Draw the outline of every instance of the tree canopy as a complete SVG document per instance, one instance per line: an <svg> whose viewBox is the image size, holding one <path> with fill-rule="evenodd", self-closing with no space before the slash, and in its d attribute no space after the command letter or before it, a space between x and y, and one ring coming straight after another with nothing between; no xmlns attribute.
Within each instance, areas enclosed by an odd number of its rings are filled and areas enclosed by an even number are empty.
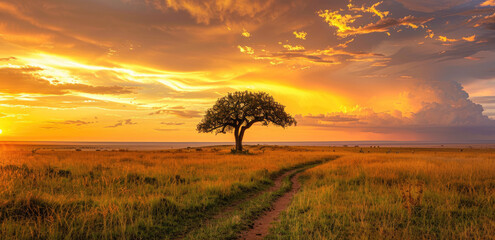
<svg viewBox="0 0 495 240"><path fill-rule="evenodd" d="M206 133L210 132L221 133L234 132L237 151L242 151L242 141L245 131L256 123L260 123L265 126L272 124L286 128L285 127L297 124L296 120L289 114L285 110L285 106L275 101L272 96L265 92L238 91L233 93L228 93L228 95L218 99L213 107L207 110L205 116L197 126L197 131Z"/></svg>

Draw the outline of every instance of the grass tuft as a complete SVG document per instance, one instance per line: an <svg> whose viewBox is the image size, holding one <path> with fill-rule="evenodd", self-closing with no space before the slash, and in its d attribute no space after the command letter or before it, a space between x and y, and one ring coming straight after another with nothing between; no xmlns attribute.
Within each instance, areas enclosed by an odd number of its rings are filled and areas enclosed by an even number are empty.
<svg viewBox="0 0 495 240"><path fill-rule="evenodd" d="M0 206L0 221L8 218L16 220L29 219L33 220L38 219L45 219L52 216L57 208L58 208L57 204L48 201L37 196L30 195L22 198L8 200L1 203Z"/></svg>

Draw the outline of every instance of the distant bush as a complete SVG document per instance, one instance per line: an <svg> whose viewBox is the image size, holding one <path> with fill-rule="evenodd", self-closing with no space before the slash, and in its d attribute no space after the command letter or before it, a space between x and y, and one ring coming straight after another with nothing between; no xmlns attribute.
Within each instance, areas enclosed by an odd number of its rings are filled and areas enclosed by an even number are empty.
<svg viewBox="0 0 495 240"><path fill-rule="evenodd" d="M251 155L251 154L248 149L240 151L235 149L231 149L231 154L238 154Z"/></svg>

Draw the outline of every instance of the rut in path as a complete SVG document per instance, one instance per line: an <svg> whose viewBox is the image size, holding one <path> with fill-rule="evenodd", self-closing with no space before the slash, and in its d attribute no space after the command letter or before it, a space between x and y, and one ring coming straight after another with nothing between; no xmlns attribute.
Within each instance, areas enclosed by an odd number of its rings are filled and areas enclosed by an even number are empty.
<svg viewBox="0 0 495 240"><path fill-rule="evenodd" d="M249 240L256 239L262 239L269 233L269 229L272 223L276 221L280 215L280 213L286 209L290 204L294 196L300 188L302 186L298 180L299 175L303 173L300 172L292 176L291 180L292 184L292 188L274 202L272 208L259 217L254 223L251 229L246 231L241 234L240 239L245 239Z"/></svg>

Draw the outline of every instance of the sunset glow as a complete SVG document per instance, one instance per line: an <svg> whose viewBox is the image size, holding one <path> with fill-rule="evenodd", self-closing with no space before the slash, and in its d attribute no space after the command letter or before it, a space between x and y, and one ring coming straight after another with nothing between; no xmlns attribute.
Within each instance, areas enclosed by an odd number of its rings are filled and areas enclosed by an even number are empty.
<svg viewBox="0 0 495 240"><path fill-rule="evenodd" d="M8 130L1 135L1 141L232 141L232 135L197 134L196 126L207 108L226 93L241 90L266 91L274 96L298 122L297 127L285 129L270 127L249 132L244 141L421 140L447 140L451 141L490 140L495 137L495 8L492 0L424 1L407 0L363 1L291 1L265 0L243 1L209 0L166 1L160 0L23 1L8 0L0 2L0 125Z"/></svg>

